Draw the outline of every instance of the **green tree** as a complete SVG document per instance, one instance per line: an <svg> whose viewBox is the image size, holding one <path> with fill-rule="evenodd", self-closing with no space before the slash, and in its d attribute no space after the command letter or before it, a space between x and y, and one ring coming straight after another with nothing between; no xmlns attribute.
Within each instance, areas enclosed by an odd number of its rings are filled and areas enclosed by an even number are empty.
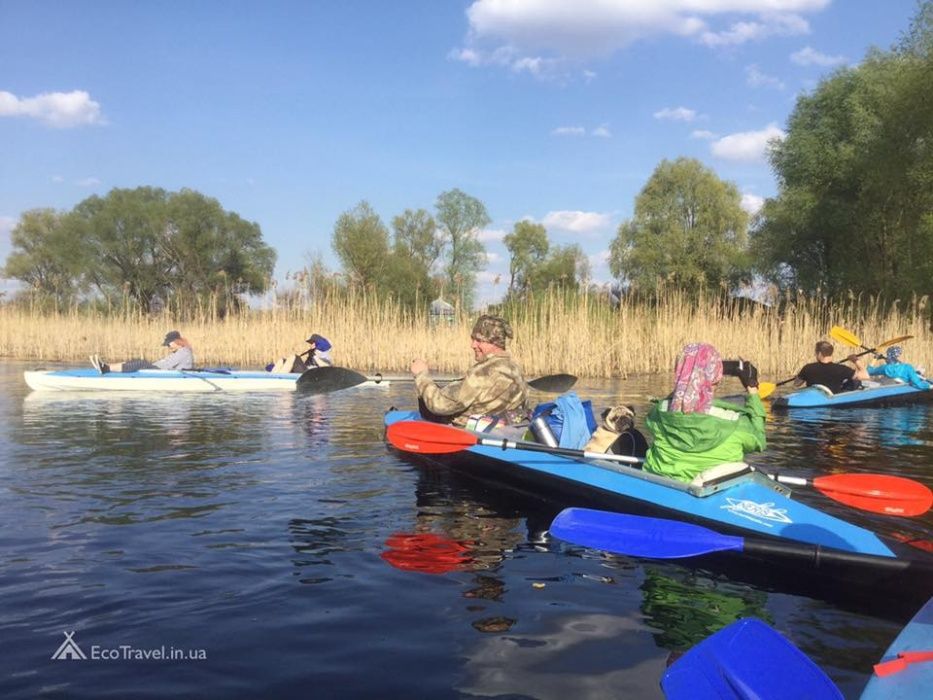
<svg viewBox="0 0 933 700"><path fill-rule="evenodd" d="M135 189L113 189L105 197L93 196L80 202L72 212L80 235L94 252L87 267L87 275L92 284L106 299L119 300L125 294L137 302L144 311L150 311L156 301L166 301L171 297L172 281L172 264L162 249L163 236L168 226L166 214L167 192L159 188L142 187Z"/></svg>
<svg viewBox="0 0 933 700"><path fill-rule="evenodd" d="M573 291L577 291L586 285L590 275L590 268L589 261L579 245L572 244L565 246L555 246L543 261L538 264L534 269L531 276L531 286L535 291L550 288L548 287Z"/></svg>
<svg viewBox="0 0 933 700"><path fill-rule="evenodd" d="M87 249L87 245L76 233L68 214L50 209L34 209L24 213L11 233L12 252L8 256L3 272L5 277L22 281L40 301L48 301L60 306L66 306L76 301L82 289Z"/></svg>
<svg viewBox="0 0 933 700"><path fill-rule="evenodd" d="M747 232L748 216L741 206L741 197L734 184L721 180L714 172L695 159L680 158L673 162L665 160L660 163L636 199L634 217L622 223L610 247L610 269L613 275L638 287L653 289L659 277L683 288L724 283L734 286L749 276L748 239Z"/></svg>
<svg viewBox="0 0 933 700"><path fill-rule="evenodd" d="M244 221L236 214L224 211L218 201L191 190L169 193L159 188L142 187L134 189L113 189L104 197L93 196L79 203L72 212L77 234L89 246L86 269L87 278L107 298L118 298L126 293L148 312L157 303L175 302L181 312L192 311L197 303L215 302L218 313L224 314L231 305L238 306L238 294L260 293L268 287L275 261L275 251L263 242L259 225Z"/></svg>
<svg viewBox="0 0 933 700"><path fill-rule="evenodd" d="M420 209L413 211L407 208L402 214L393 218L392 223L394 235L394 250L401 254L406 254L427 271L431 269L440 256L444 246L444 241L439 235L436 222L426 210Z"/></svg>
<svg viewBox="0 0 933 700"><path fill-rule="evenodd" d="M515 224L512 232L504 236L504 243L510 254L510 277L508 295L523 296L531 289L532 279L538 267L544 262L549 250L549 243L545 227L527 220L522 220Z"/></svg>
<svg viewBox="0 0 933 700"><path fill-rule="evenodd" d="M92 290L113 301L128 296L145 311L178 298L180 311L192 310L196 302L213 301L222 315L230 304L239 304L239 294L260 293L267 287L275 261L275 251L263 243L259 226L222 209L218 202L188 189L174 194L158 188L142 187L134 189L113 189L105 197L93 196L82 201L67 215L44 209L26 213L12 235L13 251L7 261L5 273L62 302L74 300L79 294Z"/></svg>
<svg viewBox="0 0 933 700"><path fill-rule="evenodd" d="M332 245L346 272L356 284L375 287L381 283L382 273L385 268L389 251L389 240L388 231L380 218L366 201L361 201L355 208L342 214L335 225L332 240Z"/></svg>
<svg viewBox="0 0 933 700"><path fill-rule="evenodd" d="M241 294L260 293L266 289L274 267L276 256L274 250L263 243L259 225L245 220L235 213L224 211L218 200L184 188L181 192L169 195L166 201L167 224L162 233L162 250L171 266L171 276L174 293L190 298L213 298L221 304L221 314Z"/></svg>
<svg viewBox="0 0 933 700"><path fill-rule="evenodd" d="M477 238L478 230L489 224L491 220L484 205L477 199L456 188L439 194L436 202L437 220L445 245L447 260L444 271L447 285L456 292L463 308L471 308L475 290L476 274L486 266L485 248Z"/></svg>
<svg viewBox="0 0 933 700"><path fill-rule="evenodd" d="M888 52L873 50L858 67L839 70L821 83L812 94L799 97L789 121L786 139L772 150L771 162L778 179L778 196L765 202L754 237L754 256L761 271L778 284L834 294L855 290L894 297L933 291L933 122L933 105L928 97L933 88L933 2L921 2L917 16L898 47Z"/></svg>

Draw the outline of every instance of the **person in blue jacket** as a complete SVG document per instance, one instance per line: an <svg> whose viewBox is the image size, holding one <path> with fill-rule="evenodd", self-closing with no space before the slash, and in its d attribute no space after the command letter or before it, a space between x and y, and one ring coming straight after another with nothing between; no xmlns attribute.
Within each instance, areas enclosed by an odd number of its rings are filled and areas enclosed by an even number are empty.
<svg viewBox="0 0 933 700"><path fill-rule="evenodd" d="M903 350L900 346L893 346L887 349L885 360L885 364L867 367L869 376L884 376L901 380L918 389L927 390L931 389L931 383L922 377L911 364L899 361Z"/></svg>

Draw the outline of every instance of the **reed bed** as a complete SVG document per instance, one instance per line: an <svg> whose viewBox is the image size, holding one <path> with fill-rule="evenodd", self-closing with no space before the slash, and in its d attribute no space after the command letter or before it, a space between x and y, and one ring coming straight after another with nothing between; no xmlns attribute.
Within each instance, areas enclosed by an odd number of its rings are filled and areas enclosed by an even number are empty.
<svg viewBox="0 0 933 700"><path fill-rule="evenodd" d="M904 360L933 370L933 342L927 296L890 304L856 295L837 301L800 294L774 306L737 302L715 292L687 293L670 289L654 301L627 299L614 308L601 295L567 295L552 291L502 310L512 323L516 334L512 349L530 377L566 371L585 377L613 377L670 371L682 345L693 341L713 342L724 357L741 357L755 361L763 378L780 379L790 375L812 356L814 341L827 338L831 325L844 326L869 345L902 335L915 336L904 344ZM183 322L172 311L147 315L129 306L94 310L74 308L50 312L13 305L0 306L0 356L44 363L85 362L93 352L112 362L139 356L154 360L165 352L159 345L166 331L177 327L192 342L200 365L258 368L280 356L304 351L306 336L315 331L332 340L336 363L362 371L405 372L412 358L423 357L438 373L459 373L473 361L468 338L475 314L457 314L452 322L432 325L425 314L414 314L395 303L360 292L343 292L265 301L263 306L221 318L210 305L186 314ZM840 359L855 350L839 346L836 353Z"/></svg>

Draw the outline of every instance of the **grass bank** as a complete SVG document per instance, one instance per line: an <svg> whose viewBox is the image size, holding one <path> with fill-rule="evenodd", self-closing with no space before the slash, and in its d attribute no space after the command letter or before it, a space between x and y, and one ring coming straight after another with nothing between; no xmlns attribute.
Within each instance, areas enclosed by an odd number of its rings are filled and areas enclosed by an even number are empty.
<svg viewBox="0 0 933 700"><path fill-rule="evenodd" d="M933 371L933 343L926 297L887 305L874 299L851 296L841 302L801 296L785 299L780 308L734 302L712 292L693 297L671 290L655 304L626 299L615 309L594 295L568 297L554 292L503 310L513 324L516 336L512 349L530 376L567 371L581 376L614 377L671 370L679 349L689 341L711 342L727 357L741 356L757 363L764 378L784 378L811 358L814 341L827 338L830 327L838 324L857 334L867 345L902 335L915 336L904 344L904 360ZM200 365L259 368L277 356L305 350L304 337L316 331L333 341L336 363L363 371L404 372L413 357L424 357L438 372L459 372L472 361L468 338L474 316L463 316L449 324L432 327L425 316L414 316L397 305L362 294L346 296L326 296L311 303L279 303L222 319L207 311L188 315L188 320L179 321L170 313L144 315L131 309L90 311L74 308L51 313L10 305L0 307L0 356L41 362L85 362L91 352L113 362L133 357L155 359L163 354L159 345L165 332L176 327L192 341ZM843 358L852 349L837 347L836 355Z"/></svg>

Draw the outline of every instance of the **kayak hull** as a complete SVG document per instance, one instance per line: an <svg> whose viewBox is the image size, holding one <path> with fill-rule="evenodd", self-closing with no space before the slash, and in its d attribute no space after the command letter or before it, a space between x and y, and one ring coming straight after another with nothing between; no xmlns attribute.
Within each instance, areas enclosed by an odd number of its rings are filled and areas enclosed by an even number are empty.
<svg viewBox="0 0 933 700"><path fill-rule="evenodd" d="M889 380L885 382L866 382L862 389L834 394L825 387L819 385L813 386L776 398L772 403L772 407L785 409L796 408L859 407L886 406L929 401L933 401L933 389L923 390L906 384Z"/></svg>
<svg viewBox="0 0 933 700"><path fill-rule="evenodd" d="M111 373L101 374L94 368L79 368L73 369L24 371L24 378L28 386L35 391L116 391L181 393L251 392L284 392L295 391L300 373L289 373L277 374L261 371L215 370L142 370L130 373ZM390 382L380 379L369 380L359 386L388 386Z"/></svg>
<svg viewBox="0 0 933 700"><path fill-rule="evenodd" d="M923 697L929 697L933 686L933 660L908 664L903 670L886 676L872 675L860 698L862 700L916 700ZM880 662L886 662L898 658L898 654L906 652L933 652L933 597L917 612L888 648Z"/></svg>
<svg viewBox="0 0 933 700"><path fill-rule="evenodd" d="M841 580L853 588L875 589L889 586L900 591L905 585L913 590L903 592L903 599L924 600L933 592L933 576L925 553L882 538L870 531L825 513L787 496L759 474L702 497L691 494L686 484L612 462L595 460L580 460L547 453L475 445L462 451L445 454L405 453L424 461L466 473L471 477L507 485L520 491L555 501L560 507L577 506L671 518L705 526L724 533L806 543L834 550L879 558L878 567L866 567L864 563L820 560L793 563L785 566L796 571L819 569L823 579L836 582L825 590L831 595ZM906 558L928 568L910 573L891 569L886 564ZM386 426L401 420L418 420L417 412L389 411L385 417Z"/></svg>

